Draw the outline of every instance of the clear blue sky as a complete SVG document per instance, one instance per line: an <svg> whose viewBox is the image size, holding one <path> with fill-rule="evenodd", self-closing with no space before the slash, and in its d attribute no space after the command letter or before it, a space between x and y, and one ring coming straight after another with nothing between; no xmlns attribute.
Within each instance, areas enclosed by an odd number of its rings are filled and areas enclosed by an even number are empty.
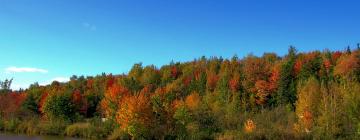
<svg viewBox="0 0 360 140"><path fill-rule="evenodd" d="M188 61L201 56L221 56L228 58L236 54L241 57L249 53L260 55L265 52L275 52L281 55L285 54L289 45L295 45L300 51L321 50L327 48L334 50L342 50L348 45L355 46L360 40L360 2L343 0L339 1L322 0L246 0L242 1L216 0L0 0L0 79L14 78L13 88L26 87L33 82L48 83L54 78L63 79L72 75L95 75L103 72L117 74L127 72L134 63L154 64L158 66L174 61Z"/></svg>

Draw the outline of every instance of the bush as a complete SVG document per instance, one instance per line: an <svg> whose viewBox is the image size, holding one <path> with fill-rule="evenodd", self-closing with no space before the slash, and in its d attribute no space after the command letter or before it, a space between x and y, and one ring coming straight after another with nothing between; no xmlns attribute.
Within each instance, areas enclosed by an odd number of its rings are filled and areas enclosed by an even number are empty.
<svg viewBox="0 0 360 140"><path fill-rule="evenodd" d="M60 94L56 94L48 96L43 106L43 112L50 120L57 119L61 119L67 121L74 121L78 118L76 115L75 109L75 105L72 103L71 94L69 93L62 93Z"/></svg>
<svg viewBox="0 0 360 140"><path fill-rule="evenodd" d="M17 119L11 119L9 120L4 122L4 130L6 131L10 131L11 132L15 131L17 127L20 123L21 122Z"/></svg>
<svg viewBox="0 0 360 140"><path fill-rule="evenodd" d="M100 128L101 127L96 127L93 125L89 123L77 123L70 125L66 128L65 132L67 136L74 137L78 137L90 139L98 139L103 138L107 135L104 134L104 129Z"/></svg>
<svg viewBox="0 0 360 140"><path fill-rule="evenodd" d="M119 128L117 129L115 129L111 135L110 135L108 139L111 140L130 140L131 138L131 137L128 133L124 131Z"/></svg>
<svg viewBox="0 0 360 140"><path fill-rule="evenodd" d="M4 120L3 122L2 118L0 118L0 131L4 130Z"/></svg>
<svg viewBox="0 0 360 140"><path fill-rule="evenodd" d="M39 121L37 119L33 118L25 121L22 121L17 127L15 131L17 133L24 133L28 135L36 135L40 133L40 131L38 127L34 127L38 125Z"/></svg>
<svg viewBox="0 0 360 140"><path fill-rule="evenodd" d="M117 124L113 121L112 120L108 120L104 122L98 117L95 117L87 121L90 123L90 124L103 130L103 133L104 137L110 135L113 131Z"/></svg>
<svg viewBox="0 0 360 140"><path fill-rule="evenodd" d="M58 120L54 120L50 121L40 122L38 125L39 131L40 129L40 134L43 135L60 135L60 136L64 135L64 131L67 125L66 121Z"/></svg>

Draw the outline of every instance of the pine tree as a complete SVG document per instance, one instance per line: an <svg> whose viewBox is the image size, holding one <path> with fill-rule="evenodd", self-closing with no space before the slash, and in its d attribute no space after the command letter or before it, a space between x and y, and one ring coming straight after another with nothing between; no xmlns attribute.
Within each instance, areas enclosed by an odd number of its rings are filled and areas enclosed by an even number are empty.
<svg viewBox="0 0 360 140"><path fill-rule="evenodd" d="M285 59L288 61L285 61L281 68L280 73L280 77L278 82L277 101L277 105L281 105L279 104L286 105L290 105L293 109L296 99L296 81L295 77L293 73L294 63L295 65L296 55L297 51L295 47L291 46L290 47L288 51L288 54Z"/></svg>

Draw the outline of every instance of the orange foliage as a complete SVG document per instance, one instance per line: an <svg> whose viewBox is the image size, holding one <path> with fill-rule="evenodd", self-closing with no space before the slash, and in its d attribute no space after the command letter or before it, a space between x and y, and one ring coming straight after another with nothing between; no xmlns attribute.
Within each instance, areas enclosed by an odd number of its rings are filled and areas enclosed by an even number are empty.
<svg viewBox="0 0 360 140"><path fill-rule="evenodd" d="M207 76L207 86L210 90L214 90L217 84L217 82L219 79L219 78L216 74L212 73L209 73Z"/></svg>
<svg viewBox="0 0 360 140"><path fill-rule="evenodd" d="M306 108L305 109L303 113L301 117L300 115L300 118L304 126L305 132L309 133L313 125L313 118L312 113L308 110L310 109Z"/></svg>
<svg viewBox="0 0 360 140"><path fill-rule="evenodd" d="M44 93L43 93L38 104L38 106L39 112L44 113L43 110L43 106L49 94L46 92Z"/></svg>
<svg viewBox="0 0 360 140"><path fill-rule="evenodd" d="M254 58L250 57L251 58L247 58L245 61L243 70L247 80L252 83L254 83L259 80L263 80L265 77L269 77L270 75L270 64L268 63L263 59L258 58Z"/></svg>
<svg viewBox="0 0 360 140"><path fill-rule="evenodd" d="M186 97L185 103L187 107L191 110L194 110L199 106L200 102L200 97L198 93L194 92L192 94Z"/></svg>
<svg viewBox="0 0 360 140"><path fill-rule="evenodd" d="M185 104L184 101L180 100L174 100L172 103L173 109L175 110L184 105Z"/></svg>
<svg viewBox="0 0 360 140"><path fill-rule="evenodd" d="M101 102L100 105L104 112L103 112L106 117L112 117L115 112L116 112L118 103L120 102L122 97L131 95L130 94L130 91L126 88L120 85L114 84L113 86L109 87L109 89L105 92L104 96L105 96Z"/></svg>
<svg viewBox="0 0 360 140"><path fill-rule="evenodd" d="M272 91L276 91L278 85L277 84L277 83L280 78L280 72L281 66L282 65L278 64L274 66L272 70L271 75L269 79L269 90Z"/></svg>
<svg viewBox="0 0 360 140"><path fill-rule="evenodd" d="M355 53L350 54L352 55L343 55L339 60L336 67L335 68L334 73L335 75L348 76L353 72L360 69L360 61L357 54Z"/></svg>
<svg viewBox="0 0 360 140"><path fill-rule="evenodd" d="M240 76L237 74L235 75L229 80L229 84L231 91L236 92L240 89Z"/></svg>
<svg viewBox="0 0 360 140"><path fill-rule="evenodd" d="M256 125L253 120L249 119L245 122L245 126L244 129L246 133L251 133L256 129Z"/></svg>
<svg viewBox="0 0 360 140"><path fill-rule="evenodd" d="M267 100L267 96L268 96L270 92L269 90L270 88L269 89L269 85L266 81L260 80L258 81L257 81L255 85L256 93L256 103L261 105L265 104Z"/></svg>
<svg viewBox="0 0 360 140"><path fill-rule="evenodd" d="M119 109L116 115L116 121L120 124L122 129L125 129L130 125L135 122L135 123L140 124L144 126L148 126L152 125L153 119L152 111L152 107L150 103L150 100L148 96L144 94L138 94L140 95L130 96L125 96L119 104Z"/></svg>
<svg viewBox="0 0 360 140"><path fill-rule="evenodd" d="M139 92L144 93L146 94L149 93L153 90L154 86L150 84L149 85L145 85L145 87Z"/></svg>

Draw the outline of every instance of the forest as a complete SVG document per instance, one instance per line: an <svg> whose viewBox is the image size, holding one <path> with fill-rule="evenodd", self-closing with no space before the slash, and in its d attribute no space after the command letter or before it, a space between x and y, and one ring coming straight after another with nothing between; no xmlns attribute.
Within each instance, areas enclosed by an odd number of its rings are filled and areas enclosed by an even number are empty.
<svg viewBox="0 0 360 140"><path fill-rule="evenodd" d="M62 83L55 81L45 86L34 83L26 89L14 90L10 88L13 79L2 79L0 94L0 131L31 135L54 135L93 139L125 139L195 140L268 139L360 139L360 44L355 48L348 47L343 50L335 51L328 50L305 52L298 52L295 47L290 46L286 55L280 56L274 53L265 53L261 56L249 55L239 58L235 55L231 58L225 59L221 57L202 57L186 62L171 62L158 68L153 65L144 66L140 63L134 64L128 73L116 75L103 73L95 76L72 76L69 82Z"/></svg>

